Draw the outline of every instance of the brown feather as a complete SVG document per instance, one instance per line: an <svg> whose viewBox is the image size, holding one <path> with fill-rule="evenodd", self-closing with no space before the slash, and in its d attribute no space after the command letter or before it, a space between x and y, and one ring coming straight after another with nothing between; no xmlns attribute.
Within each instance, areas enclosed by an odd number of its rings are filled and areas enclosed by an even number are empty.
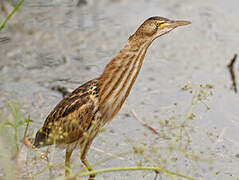
<svg viewBox="0 0 239 180"><path fill-rule="evenodd" d="M48 145L55 143L58 144L64 143L68 144L80 139L87 130L95 114L94 110L97 109L98 104L95 102L96 94L98 94L98 80L94 79L86 83L79 87L63 99L57 105L53 110L48 116L42 128L37 133L34 144L36 147Z"/></svg>

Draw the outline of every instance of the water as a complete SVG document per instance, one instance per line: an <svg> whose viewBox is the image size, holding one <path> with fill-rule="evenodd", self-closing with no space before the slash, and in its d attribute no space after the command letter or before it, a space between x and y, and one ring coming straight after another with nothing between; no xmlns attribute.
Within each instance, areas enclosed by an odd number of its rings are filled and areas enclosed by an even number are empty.
<svg viewBox="0 0 239 180"><path fill-rule="evenodd" d="M108 153L115 154L132 150L132 146L150 148L157 145L158 149L155 153L146 151L143 155L131 154L124 156L124 160L116 158L99 165L96 169L115 167L121 167L136 166L140 161L145 165L152 166L154 161L167 169L185 174L196 179L239 179L238 143L239 115L238 107L239 97L231 88L231 81L227 66L235 53L239 53L239 26L237 22L239 14L237 8L239 4L238 0L222 1L193 1L185 0L179 1L167 0L133 0L129 2L125 0L112 1L108 0L95 1L88 1L87 5L76 7L77 1L26 1L0 34L0 94L0 108L3 112L7 112L7 103L11 102L19 104L24 115L29 113L34 121L31 125L31 130L40 128L45 117L62 97L60 93L50 89L54 86L60 85L72 89L84 82L99 75L107 63L124 45L129 37L145 19L151 16L159 15L173 19L188 20L193 21L190 26L179 28L171 33L156 40L149 49L142 69L130 96L117 117L107 126L106 131L96 138L92 147L101 149ZM191 94L181 90L182 85L190 81L192 84L209 83L213 85L213 96L204 102L212 109L208 110L204 105L197 105L193 110L196 115L195 119L187 122L183 135L182 146L177 146L170 155L166 164L160 162L168 151L168 146L173 140L180 128L178 122L185 117L190 107ZM149 172L127 172L110 173L97 176L97 179L123 179L153 179L155 173ZM131 116L126 115L133 109L139 118L143 118L159 132L166 131L159 137L144 127ZM93 149L88 154L90 163L109 157L104 153L100 153ZM41 161L24 171L36 172L45 167L45 163ZM55 158L54 163L62 163L64 154L61 150L56 152L60 154ZM78 172L80 164L79 160L75 160L73 171ZM174 123L171 130L163 123L167 120ZM185 150L187 136L192 142ZM235 73L238 78L238 62L235 62ZM48 175L48 171L36 177L40 179ZM29 159L34 156L34 152L29 152ZM193 92L200 87L194 84ZM4 16L1 11L0 16L1 22ZM169 177L162 175L162 179L170 179ZM12 7L8 3L8 8ZM178 104L175 108L174 103ZM58 169L55 174L57 177Z"/></svg>

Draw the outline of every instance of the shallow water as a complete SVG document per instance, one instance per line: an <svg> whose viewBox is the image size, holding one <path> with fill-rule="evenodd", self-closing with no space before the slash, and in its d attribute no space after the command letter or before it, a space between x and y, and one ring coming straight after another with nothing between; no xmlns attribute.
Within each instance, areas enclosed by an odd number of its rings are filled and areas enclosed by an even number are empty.
<svg viewBox="0 0 239 180"><path fill-rule="evenodd" d="M150 150L141 155L132 153L120 159L116 158L101 164L94 168L99 169L103 168L136 166L140 161L144 165L153 166L152 161L169 170L175 171L199 179L239 179L239 173L238 169L239 139L238 133L239 127L238 94L234 93L231 87L232 82L227 67L235 53L239 53L239 26L238 22L239 13L237 9L239 2L235 0L226 1L220 0L202 1L144 0L116 0L88 1L87 5L76 6L77 1L32 1L26 0L24 4L0 34L4 41L0 41L0 108L3 112L7 112L7 103L11 102L19 104L24 115L30 114L34 121L31 125L31 130L40 128L45 118L50 111L62 97L61 93L51 90L53 86L61 85L70 89L74 89L82 83L100 74L107 63L124 45L129 37L146 18L157 15L175 19L190 20L193 24L178 29L156 40L148 50L143 67L131 93L119 114L95 140L92 147L101 149L108 153L115 154L131 151L133 146L149 149L157 145L158 149L154 154ZM181 87L188 82L193 82L193 93L200 89L197 84L204 84L209 83L213 85L213 95L205 103L210 107L210 111L202 104L196 105L193 111L196 116L193 120L187 121L183 136L182 144L176 147L169 156L167 163L162 163L161 159L168 151L169 144L179 131L178 122L182 122L190 108L192 95L186 91L182 91ZM153 179L155 174L151 172L134 172L128 171L98 175L96 179L123 179ZM164 132L159 136L152 133L131 116L127 115L131 110L135 111L138 117L142 118L159 132ZM93 149L88 154L90 162L96 162L109 156L105 153L101 153ZM25 170L33 173L44 167L45 163L40 161ZM63 162L64 153L57 149L58 154L53 163L59 163ZM77 173L80 162L76 158L73 170ZM173 123L171 130L163 123L166 119ZM235 62L235 75L239 77L238 68L238 62ZM49 175L47 171L36 177L40 179ZM188 148L185 138L190 136L191 142ZM30 159L34 156L34 152L29 151L28 158ZM162 175L161 179L172 179L168 176ZM1 22L4 16L1 11L0 16ZM8 3L8 8L12 7Z"/></svg>

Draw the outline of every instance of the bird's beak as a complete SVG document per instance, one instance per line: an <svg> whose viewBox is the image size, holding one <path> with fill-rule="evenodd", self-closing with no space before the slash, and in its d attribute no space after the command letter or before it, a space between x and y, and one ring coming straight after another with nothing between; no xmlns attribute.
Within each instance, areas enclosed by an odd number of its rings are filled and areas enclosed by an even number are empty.
<svg viewBox="0 0 239 180"><path fill-rule="evenodd" d="M179 26L182 26L187 25L192 23L189 21L170 21L172 20L168 21L165 25L168 27L175 28Z"/></svg>

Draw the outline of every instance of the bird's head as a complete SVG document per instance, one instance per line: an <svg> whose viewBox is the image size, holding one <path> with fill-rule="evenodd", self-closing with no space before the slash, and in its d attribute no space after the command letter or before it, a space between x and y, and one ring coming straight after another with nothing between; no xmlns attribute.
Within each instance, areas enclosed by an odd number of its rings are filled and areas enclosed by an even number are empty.
<svg viewBox="0 0 239 180"><path fill-rule="evenodd" d="M137 30L133 36L138 39L141 39L148 40L146 39L153 40L158 37L167 33L179 26L182 26L190 24L192 22L186 21L176 21L172 20L162 17L154 16L156 17L151 17L145 21L144 22Z"/></svg>

